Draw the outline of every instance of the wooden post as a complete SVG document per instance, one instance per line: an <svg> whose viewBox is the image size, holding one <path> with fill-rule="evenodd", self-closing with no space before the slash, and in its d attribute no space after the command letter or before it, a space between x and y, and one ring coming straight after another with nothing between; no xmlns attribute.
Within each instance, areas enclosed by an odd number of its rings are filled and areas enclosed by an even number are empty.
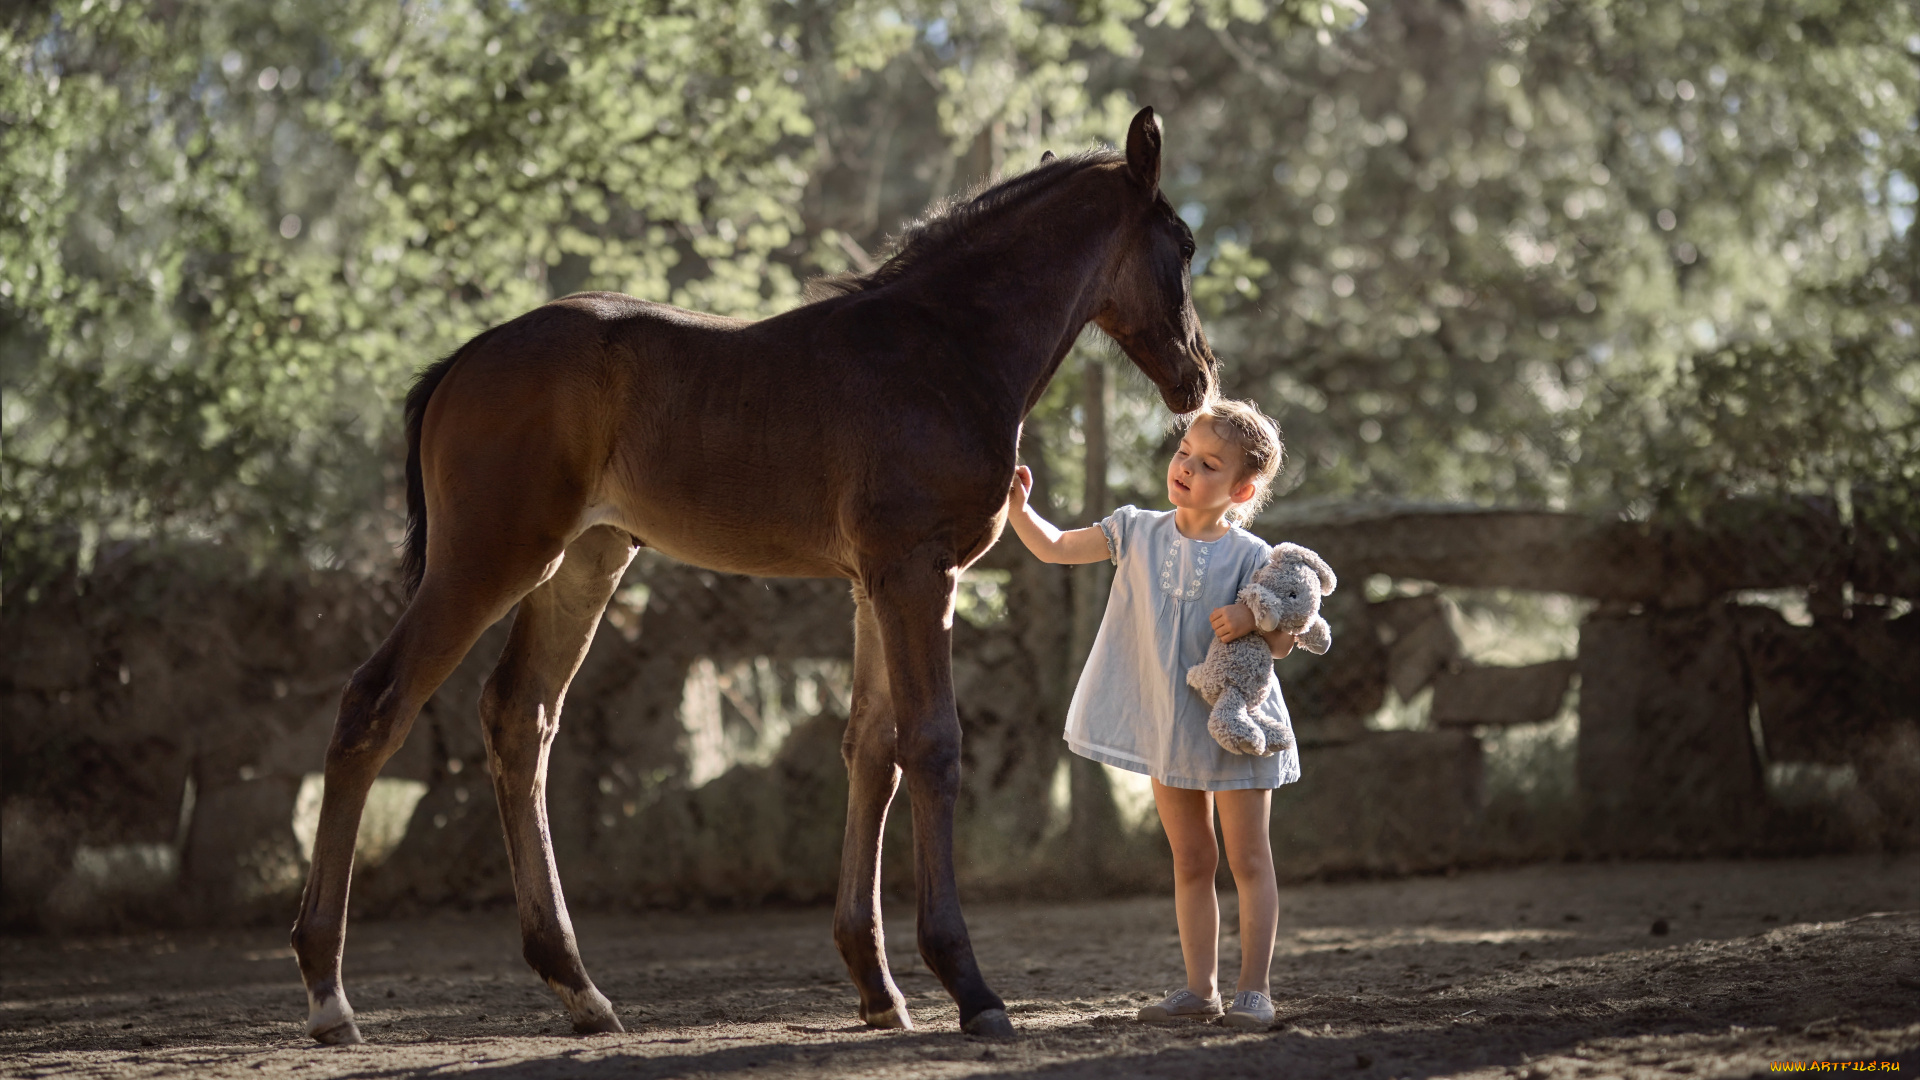
<svg viewBox="0 0 1920 1080"><path fill-rule="evenodd" d="M1075 755L1070 756L1070 814L1067 836L1070 864L1080 868L1080 890L1097 894L1105 891L1110 858L1123 839L1123 828L1104 765ZM1110 512L1107 483L1108 447L1106 424L1108 384L1103 363L1087 354L1081 367L1085 449L1080 526L1092 525ZM1110 590L1113 566L1105 560L1072 569L1072 635L1067 659L1067 685L1076 685L1099 628Z"/></svg>

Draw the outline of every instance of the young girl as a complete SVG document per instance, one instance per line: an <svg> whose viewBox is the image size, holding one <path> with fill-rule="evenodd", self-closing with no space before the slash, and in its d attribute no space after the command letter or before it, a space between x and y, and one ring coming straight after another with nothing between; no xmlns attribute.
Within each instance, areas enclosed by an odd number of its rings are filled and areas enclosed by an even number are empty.
<svg viewBox="0 0 1920 1080"><path fill-rule="evenodd" d="M1073 753L1152 777L1155 803L1174 858L1176 911L1187 986L1139 1013L1140 1020L1211 1019L1224 1011L1217 991L1218 911L1214 888L1218 854L1212 826L1215 806L1239 898L1242 957L1237 993L1222 1022L1235 1027L1265 1030L1274 1020L1268 977L1278 920L1277 889L1268 832L1271 790L1300 776L1295 749L1264 757L1239 756L1220 747L1207 731L1209 706L1185 681L1186 670L1203 659L1213 638L1229 642L1255 630L1253 615L1235 596L1268 555L1270 546L1240 527L1264 502L1283 453L1277 426L1248 402L1214 401L1192 416L1167 471L1167 496L1175 510L1158 513L1124 505L1096 526L1062 532L1028 506L1032 475L1022 466L1009 496L1010 521L1023 543L1042 561L1071 565L1111 559L1116 568L1108 606L1069 709L1064 737ZM1276 679L1262 708L1282 725L1291 725ZM1292 650L1293 637L1278 631L1264 636L1277 658Z"/></svg>

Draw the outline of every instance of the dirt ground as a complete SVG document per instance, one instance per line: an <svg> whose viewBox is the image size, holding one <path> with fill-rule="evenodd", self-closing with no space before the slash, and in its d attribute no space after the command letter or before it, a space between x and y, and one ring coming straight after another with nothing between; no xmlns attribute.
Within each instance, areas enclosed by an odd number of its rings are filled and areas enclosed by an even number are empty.
<svg viewBox="0 0 1920 1080"><path fill-rule="evenodd" d="M520 960L513 914L502 912L354 924L348 941L347 982L369 1045L325 1050L303 1038L304 997L281 930L264 929L153 934L82 940L0 940L0 1071L9 1076L292 1076L312 1078L463 1074L485 1077L889 1076L1432 1077L1750 1076L1778 1061L1882 1062L1908 1076L1920 1069L1920 857L1788 861L1551 865L1439 877L1286 887L1274 982L1280 1019L1269 1033L1246 1034L1206 1025L1148 1026L1132 1020L1135 1009L1178 983L1180 966L1170 898L1153 897L1073 904L975 903L968 912L980 963L1014 1014L1018 1036L997 1042L958 1035L956 1009L912 954L910 908L889 910L889 939L919 1030L874 1033L853 1022L853 996L830 940L827 910L582 917L578 932L589 967L630 1028L626 1035L573 1037L556 1003ZM1231 986L1238 942L1223 940Z"/></svg>

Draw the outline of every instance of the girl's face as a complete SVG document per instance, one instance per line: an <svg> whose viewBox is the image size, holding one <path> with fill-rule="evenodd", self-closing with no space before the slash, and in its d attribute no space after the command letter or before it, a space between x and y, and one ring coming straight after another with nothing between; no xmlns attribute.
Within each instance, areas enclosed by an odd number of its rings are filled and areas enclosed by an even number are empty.
<svg viewBox="0 0 1920 1080"><path fill-rule="evenodd" d="M1244 451L1236 444L1218 435L1210 418L1201 417L1189 426L1169 464L1167 478L1168 499L1176 508L1222 514L1234 503L1243 502L1254 494L1254 484L1244 478Z"/></svg>

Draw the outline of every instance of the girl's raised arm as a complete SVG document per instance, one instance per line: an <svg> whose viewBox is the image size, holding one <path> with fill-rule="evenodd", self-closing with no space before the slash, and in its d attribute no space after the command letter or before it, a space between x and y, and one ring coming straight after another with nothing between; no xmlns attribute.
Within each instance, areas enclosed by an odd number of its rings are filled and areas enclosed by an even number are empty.
<svg viewBox="0 0 1920 1080"><path fill-rule="evenodd" d="M1024 545L1041 561L1058 564L1082 564L1098 562L1110 558L1105 536L1098 526L1064 531L1051 524L1034 512L1027 500L1033 486L1031 472L1026 466L1019 466L1008 496L1009 521Z"/></svg>

